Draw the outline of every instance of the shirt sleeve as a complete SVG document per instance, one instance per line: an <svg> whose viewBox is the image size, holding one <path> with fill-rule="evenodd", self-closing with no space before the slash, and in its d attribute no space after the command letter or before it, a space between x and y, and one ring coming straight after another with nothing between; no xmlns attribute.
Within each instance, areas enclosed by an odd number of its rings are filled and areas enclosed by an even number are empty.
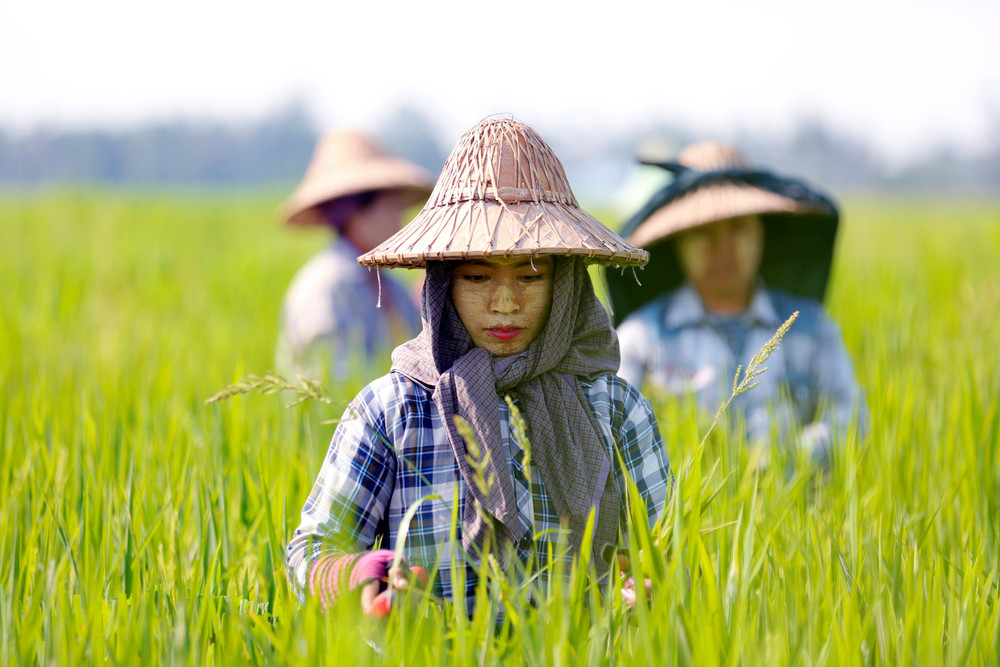
<svg viewBox="0 0 1000 667"><path fill-rule="evenodd" d="M303 289L288 294L282 309L282 327L275 359L283 372L317 377L328 368L334 378L344 378L350 372L359 352L369 354L366 332L377 327L373 303L370 308L360 307L368 304L370 296L361 286L348 280L329 289L322 285L307 290Z"/></svg>
<svg viewBox="0 0 1000 667"><path fill-rule="evenodd" d="M387 442L384 430L383 410L370 386L362 391L347 409L337 427L315 483L302 511L300 523L286 549L286 564L293 587L301 600L305 598L311 564L319 558L333 554L363 551L371 548L380 532L382 521L388 507L394 484L397 462L392 449Z"/></svg>
<svg viewBox="0 0 1000 667"><path fill-rule="evenodd" d="M664 508L673 486L673 478L667 453L652 409L647 399L633 386L620 378L613 378L611 383L612 405L612 426L619 452L624 464L624 471L631 479L645 503L650 527L658 519ZM622 470L617 466L621 489L626 488Z"/></svg>
<svg viewBox="0 0 1000 667"><path fill-rule="evenodd" d="M824 458L834 431L844 434L851 425L856 425L862 435L867 429L867 409L863 395L856 381L851 359L844 345L839 328L831 318L822 313L818 319L816 337L817 351L813 367L816 389L819 399L817 421L803 428L804 445L815 450L816 457Z"/></svg>
<svg viewBox="0 0 1000 667"><path fill-rule="evenodd" d="M650 351L650 347L643 322L637 318L633 317L625 320L617 329L621 358L621 363L618 375L632 385L638 387L642 386L646 376L648 365L648 355Z"/></svg>

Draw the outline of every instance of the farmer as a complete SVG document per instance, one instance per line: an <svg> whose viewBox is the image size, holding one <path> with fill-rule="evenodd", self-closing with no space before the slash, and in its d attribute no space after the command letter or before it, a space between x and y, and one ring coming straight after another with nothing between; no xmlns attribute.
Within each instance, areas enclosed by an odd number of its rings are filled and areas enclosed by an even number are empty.
<svg viewBox="0 0 1000 667"><path fill-rule="evenodd" d="M420 504L409 525L403 553L409 566L438 572L430 590L441 598L472 600L477 580L474 566L489 543L507 570L532 558L537 565L563 534L576 552L589 513L595 509L594 565L602 574L625 512L625 472L636 482L652 521L663 508L671 483L668 460L650 405L638 391L615 374L620 359L617 340L608 315L595 296L587 269L588 261L634 267L647 258L578 207L561 164L546 143L530 128L512 119L492 118L479 123L460 137L425 208L407 227L358 260L363 266L426 267L420 335L395 349L391 371L366 387L350 405L336 431L287 552L287 569L300 595L318 595L325 606L348 588L367 582L360 599L365 610L385 609L392 591L382 581L406 511ZM508 397L527 424L523 434L512 420ZM455 418L466 422L479 447L470 447ZM453 567L465 573L464 589L453 581ZM404 586L407 580L396 572L389 579ZM523 450L519 436L527 436L529 452ZM384 550L369 551L377 542Z"/></svg>
<svg viewBox="0 0 1000 667"><path fill-rule="evenodd" d="M622 350L621 376L636 386L677 396L692 391L701 407L713 414L730 395L738 363L744 367L795 310L800 314L769 361L758 385L733 401L736 414L744 419L750 441L763 442L774 431L782 438L793 426L801 429L799 442L820 462L826 462L832 435L837 431L843 434L864 406L840 332L821 306L829 275L839 214L833 202L804 183L749 168L733 147L706 141L685 148L676 163L659 163L675 177L626 223L621 233L629 242L650 252L649 266L636 279L631 272L607 270L606 277Z"/></svg>
<svg viewBox="0 0 1000 667"><path fill-rule="evenodd" d="M284 298L276 360L278 368L287 373L319 378L328 376L338 380L353 373L366 371L377 359L386 358L392 347L414 335L420 328L419 311L405 287L386 275L379 284L377 273L361 268L356 261L358 254L369 251L398 230L405 209L424 200L431 190L431 177L422 168L387 153L358 130L329 133L319 143L303 180L285 203L283 217L289 224L328 227L333 233L332 243L309 260L296 274Z"/></svg>

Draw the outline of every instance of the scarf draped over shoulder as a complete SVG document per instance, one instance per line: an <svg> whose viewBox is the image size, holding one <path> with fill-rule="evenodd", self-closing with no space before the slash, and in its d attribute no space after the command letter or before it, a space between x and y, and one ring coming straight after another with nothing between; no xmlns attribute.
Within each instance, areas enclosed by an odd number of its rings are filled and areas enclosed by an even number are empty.
<svg viewBox="0 0 1000 667"><path fill-rule="evenodd" d="M570 529L570 546L577 552L590 510L597 507L593 546L594 562L603 569L602 552L606 545L616 543L621 501L604 441L581 383L618 370L620 358L618 342L606 311L595 295L585 263L577 257L556 257L551 311L546 325L524 353L508 357L494 357L484 349L474 346L449 297L453 262L429 262L422 294L422 333L392 352L392 369L433 389L433 399L442 418L466 488L462 535L465 552L477 558L494 529L498 540L516 542L526 536L519 520L512 475L500 430L501 402L506 394L516 399L525 423L533 461L561 519ZM484 494L476 483L466 444L453 422L458 415L469 423L481 451L489 454L484 477L493 481Z"/></svg>

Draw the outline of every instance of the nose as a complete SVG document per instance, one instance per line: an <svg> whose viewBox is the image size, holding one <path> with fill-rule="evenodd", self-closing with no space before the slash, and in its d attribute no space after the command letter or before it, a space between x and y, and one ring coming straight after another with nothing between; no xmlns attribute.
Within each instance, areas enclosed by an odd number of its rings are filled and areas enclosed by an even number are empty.
<svg viewBox="0 0 1000 667"><path fill-rule="evenodd" d="M508 286L502 283L494 290L490 304L491 311L501 314L510 314L518 311L520 307L515 292Z"/></svg>
<svg viewBox="0 0 1000 667"><path fill-rule="evenodd" d="M710 252L717 256L728 256L732 254L736 244L736 235L727 229L713 234L709 237L709 246Z"/></svg>

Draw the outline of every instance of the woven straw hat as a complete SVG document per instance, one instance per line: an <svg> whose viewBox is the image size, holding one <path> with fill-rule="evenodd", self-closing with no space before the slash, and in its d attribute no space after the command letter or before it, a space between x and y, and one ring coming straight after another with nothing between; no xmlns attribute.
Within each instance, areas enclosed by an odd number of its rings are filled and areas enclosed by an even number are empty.
<svg viewBox="0 0 1000 667"><path fill-rule="evenodd" d="M632 246L579 207L559 160L536 132L523 123L507 118L490 118L480 122L464 133L448 158L430 198L419 214L404 228L374 249L357 259L363 266L411 267L424 266L428 260L460 260L473 258L554 255L580 255L592 262L628 266L646 264L648 253Z"/></svg>
<svg viewBox="0 0 1000 667"><path fill-rule="evenodd" d="M748 215L761 215L773 213L807 213L818 211L816 204L801 202L786 196L751 185L735 182L719 182L696 189L675 199L652 214L626 238L630 244L644 247L682 231L726 219ZM749 165L735 149L721 142L708 141L690 145L678 155L677 164L702 172L729 170L750 170Z"/></svg>
<svg viewBox="0 0 1000 667"><path fill-rule="evenodd" d="M616 326L629 314L661 295L680 286L684 279L672 242L679 232L731 218L747 215L760 215L764 226L764 245L760 274L766 285L819 300L824 297L831 267L839 213L832 200L803 182L751 168L734 148L720 142L702 142L688 147L681 152L676 163L652 163L674 173L674 180L659 191L623 225L621 233L629 242L650 251L650 262L639 283L630 275L608 270L606 278Z"/></svg>
<svg viewBox="0 0 1000 667"><path fill-rule="evenodd" d="M313 208L317 205L344 196L374 190L401 190L413 194L413 203L419 202L430 193L432 185L432 176L423 168L388 153L362 132L353 129L326 134L318 143L303 180L283 205L283 217L286 222L299 225L324 224L324 218Z"/></svg>

